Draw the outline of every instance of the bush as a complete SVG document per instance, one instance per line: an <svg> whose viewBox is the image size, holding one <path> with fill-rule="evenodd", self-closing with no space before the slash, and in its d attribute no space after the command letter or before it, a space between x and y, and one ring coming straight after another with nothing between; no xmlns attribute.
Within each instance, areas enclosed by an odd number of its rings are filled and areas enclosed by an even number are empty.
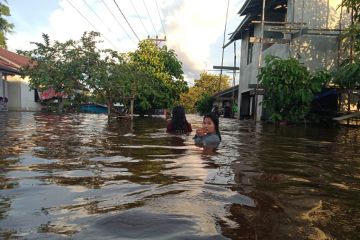
<svg viewBox="0 0 360 240"><path fill-rule="evenodd" d="M293 123L297 122L305 118L310 109L310 104L314 97L314 93L320 92L324 78L317 75L312 76L306 68L296 58L283 59L273 56L267 56L265 59L265 65L258 76L260 83L265 90L265 94L263 103L265 108L270 113L270 119L274 121L285 121Z"/></svg>

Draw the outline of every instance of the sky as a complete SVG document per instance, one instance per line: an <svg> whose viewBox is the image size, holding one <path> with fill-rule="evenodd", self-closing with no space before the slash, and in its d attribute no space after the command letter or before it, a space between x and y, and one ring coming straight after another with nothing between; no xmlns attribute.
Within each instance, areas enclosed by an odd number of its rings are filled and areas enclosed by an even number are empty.
<svg viewBox="0 0 360 240"><path fill-rule="evenodd" d="M245 0L229 0L228 15L226 19L228 1L224 0L8 0L11 16L6 19L15 25L13 33L7 35L8 50L12 51L32 49L36 47L30 42L42 42L42 33L49 34L51 41L58 41L62 42L70 39L79 40L84 31L96 31L101 33L103 43L98 47L103 48L109 48L123 52L127 52L136 50L138 42L149 37L163 39L166 35L166 44L169 49L174 49L183 66L185 80L192 86L194 79L199 79L200 73L207 71L214 74L220 71L213 71L213 66L221 65L225 30L225 45L229 40L230 35L241 22L241 17L237 14ZM234 47L233 43L224 50L224 66L234 66ZM237 41L237 66L239 66L239 55L240 43ZM231 86L233 83L233 72L222 72L231 76ZM238 83L238 74L234 79Z"/></svg>

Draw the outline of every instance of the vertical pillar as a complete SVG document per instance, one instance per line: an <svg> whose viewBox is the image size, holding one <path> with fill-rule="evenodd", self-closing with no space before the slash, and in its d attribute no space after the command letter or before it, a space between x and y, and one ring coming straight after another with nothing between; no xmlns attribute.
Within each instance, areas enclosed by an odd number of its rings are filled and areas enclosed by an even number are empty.
<svg viewBox="0 0 360 240"><path fill-rule="evenodd" d="M130 108L131 120L133 120L134 106L134 97L131 97L131 107Z"/></svg>

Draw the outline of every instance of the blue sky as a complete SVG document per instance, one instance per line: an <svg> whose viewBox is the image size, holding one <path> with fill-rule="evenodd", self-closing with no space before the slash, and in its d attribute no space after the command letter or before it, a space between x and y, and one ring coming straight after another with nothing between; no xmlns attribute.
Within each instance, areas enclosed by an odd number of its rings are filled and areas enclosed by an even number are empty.
<svg viewBox="0 0 360 240"><path fill-rule="evenodd" d="M166 35L168 48L174 49L183 64L185 78L191 85L194 79L199 78L199 74L205 70L212 70L212 65L221 65L221 59L224 29L226 16L227 1L223 0L116 0L117 7L113 0L7 0L12 15L7 19L15 25L14 32L8 36L8 49L14 51L19 49L24 50L34 48L29 42L41 42L42 33L49 34L51 40L65 41L69 39L79 39L84 31L98 31L102 34L103 40L102 48L111 48L123 52L134 51L137 46L138 39L145 39L149 35L154 38L157 34L161 39ZM245 0L230 0L226 36L226 43L230 33L234 31L239 24L241 19L237 13ZM233 67L233 45L225 49L224 65ZM131 29L121 13L122 11L135 33ZM237 55L238 66L240 59ZM237 46L239 52L240 42Z"/></svg>

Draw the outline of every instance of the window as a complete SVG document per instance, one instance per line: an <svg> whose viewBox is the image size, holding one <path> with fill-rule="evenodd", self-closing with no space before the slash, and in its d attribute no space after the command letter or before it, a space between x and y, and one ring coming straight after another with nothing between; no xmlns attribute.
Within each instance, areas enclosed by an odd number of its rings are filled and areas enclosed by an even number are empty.
<svg viewBox="0 0 360 240"><path fill-rule="evenodd" d="M251 41L250 43L250 38L253 37L254 37L254 27L253 25L249 27L248 43L247 56L247 64L250 64L252 61L253 53L253 49L254 45Z"/></svg>
<svg viewBox="0 0 360 240"><path fill-rule="evenodd" d="M253 43L248 42L250 43L248 43L247 59L247 64L250 64L252 62L253 48Z"/></svg>
<svg viewBox="0 0 360 240"><path fill-rule="evenodd" d="M38 89L35 89L34 94L34 101L36 102L40 102L40 99L39 94L37 90Z"/></svg>

